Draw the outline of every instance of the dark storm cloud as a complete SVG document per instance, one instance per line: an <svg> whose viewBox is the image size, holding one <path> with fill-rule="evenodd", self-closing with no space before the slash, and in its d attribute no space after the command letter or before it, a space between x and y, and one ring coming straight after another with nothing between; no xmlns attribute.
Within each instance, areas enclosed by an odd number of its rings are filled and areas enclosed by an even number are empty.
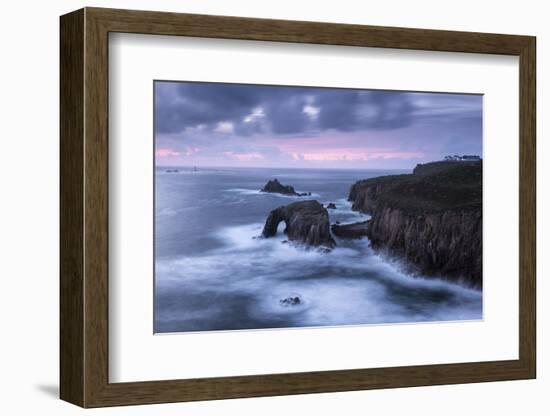
<svg viewBox="0 0 550 416"><path fill-rule="evenodd" d="M308 115L304 112L304 108L307 104L306 96L296 91L289 90L286 94L270 100L266 100L264 110L266 115L266 119L265 123L269 130L276 134L286 134L299 133L303 132L307 129L312 127L312 121Z"/></svg>
<svg viewBox="0 0 550 416"><path fill-rule="evenodd" d="M306 98L303 89L284 87L255 86L236 84L190 83L157 82L155 92L156 131L160 133L177 133L189 128L195 128L201 126L215 128L218 123L227 122L232 123L236 132L245 135L261 132L269 131L280 134L301 132L309 121L307 114L303 113ZM251 116L256 108L262 108L262 116L246 122L246 117Z"/></svg>
<svg viewBox="0 0 550 416"><path fill-rule="evenodd" d="M317 95L315 102L320 107L319 126L323 129L334 129L340 131L353 131L365 129L392 129L410 126L413 107L408 93L377 91L343 90L326 90Z"/></svg>
<svg viewBox="0 0 550 416"><path fill-rule="evenodd" d="M220 123L224 123L225 131L244 136L260 133L268 133L276 135L301 134L313 134L328 130L347 132L366 130L390 130L407 127L414 123L441 118L447 120L458 117L473 118L478 122L481 116L481 96L476 96L341 89L265 86L234 84L170 82L157 82L155 90L156 133L178 133L190 128L202 128L210 131L220 128Z"/></svg>
<svg viewBox="0 0 550 416"><path fill-rule="evenodd" d="M156 131L163 133L177 133L188 127L194 127L238 119L242 120L260 101L260 97L256 91L250 88L243 88L239 85L233 84L184 83L157 82L155 92Z"/></svg>

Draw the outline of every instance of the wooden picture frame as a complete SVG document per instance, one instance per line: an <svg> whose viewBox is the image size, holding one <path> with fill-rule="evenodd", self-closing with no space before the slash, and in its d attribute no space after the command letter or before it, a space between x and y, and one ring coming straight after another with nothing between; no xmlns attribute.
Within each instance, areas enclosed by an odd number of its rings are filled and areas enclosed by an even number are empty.
<svg viewBox="0 0 550 416"><path fill-rule="evenodd" d="M62 399L83 407L93 407L327 392L536 378L536 326L535 253L536 249L535 108L535 37L523 36L275 20L92 8L86 8L62 16L60 21L61 39L61 109L61 161L60 324L60 395ZM519 57L520 180L519 193L520 197L519 338L519 360L514 360L297 373L122 383L110 383L108 377L108 170L108 35L113 32L356 46L492 54L514 55Z"/></svg>

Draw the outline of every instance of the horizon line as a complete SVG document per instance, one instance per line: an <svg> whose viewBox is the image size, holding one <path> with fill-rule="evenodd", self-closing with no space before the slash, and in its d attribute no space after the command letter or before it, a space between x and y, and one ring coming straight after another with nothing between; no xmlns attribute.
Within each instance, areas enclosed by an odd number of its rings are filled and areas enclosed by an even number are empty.
<svg viewBox="0 0 550 416"><path fill-rule="evenodd" d="M153 168L187 168L191 169L196 168L222 168L226 169L231 168L254 169L292 169L315 170L411 170L415 167L391 168L361 168L339 167L302 167L280 166L246 166L224 165L177 165L171 164L163 165L155 163ZM430 162L423 162L426 163L432 163ZM415 166L419 164L417 163Z"/></svg>

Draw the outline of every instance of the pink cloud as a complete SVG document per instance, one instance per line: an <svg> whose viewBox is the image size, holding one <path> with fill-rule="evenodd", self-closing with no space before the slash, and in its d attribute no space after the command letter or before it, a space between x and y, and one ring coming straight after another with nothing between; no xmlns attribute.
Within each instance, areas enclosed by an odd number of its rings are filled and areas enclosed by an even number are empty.
<svg viewBox="0 0 550 416"><path fill-rule="evenodd" d="M181 153L172 149L168 148L159 148L161 149L156 149L155 155L158 157L170 157L179 156Z"/></svg>
<svg viewBox="0 0 550 416"><path fill-rule="evenodd" d="M243 153L239 153L228 151L230 152L223 152L223 154L231 158L239 160L244 162L258 160L264 159L264 156L257 152Z"/></svg>
<svg viewBox="0 0 550 416"><path fill-rule="evenodd" d="M311 161L350 161L359 160L380 159L406 159L423 157L424 154L420 152L415 152L397 151L392 149L374 148L370 149L366 148L361 149L353 148L342 148L332 149L309 150L304 149L299 153L292 153L294 159L299 160L295 155L300 154L302 160Z"/></svg>

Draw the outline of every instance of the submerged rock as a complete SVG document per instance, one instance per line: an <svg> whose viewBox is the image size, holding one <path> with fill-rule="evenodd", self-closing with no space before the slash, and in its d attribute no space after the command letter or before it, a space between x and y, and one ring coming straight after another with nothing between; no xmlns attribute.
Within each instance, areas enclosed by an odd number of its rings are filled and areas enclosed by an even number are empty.
<svg viewBox="0 0 550 416"><path fill-rule="evenodd" d="M262 234L266 238L272 237L277 233L277 229L280 222L284 221L286 227L284 231L290 241L300 242L308 246L323 246L327 248L333 248L336 244L330 233L330 226L328 212L317 200L308 200L293 203L285 206L282 206L271 211L265 223Z"/></svg>
<svg viewBox="0 0 550 416"><path fill-rule="evenodd" d="M328 209L335 209L337 208L335 204L334 203L330 203L325 207Z"/></svg>
<svg viewBox="0 0 550 416"><path fill-rule="evenodd" d="M354 239L358 239L364 237L368 235L368 228L369 220L366 221L340 225L339 223L331 225L331 230L334 235L341 238Z"/></svg>
<svg viewBox="0 0 550 416"><path fill-rule="evenodd" d="M304 193L297 193L293 187L289 185L282 185L277 179L273 179L268 181L264 187L260 190L261 192L272 193L277 193L285 195L302 196L310 196L311 194L310 192Z"/></svg>
<svg viewBox="0 0 550 416"><path fill-rule="evenodd" d="M301 304L302 302L299 296L290 296L279 301L282 306L293 306Z"/></svg>

